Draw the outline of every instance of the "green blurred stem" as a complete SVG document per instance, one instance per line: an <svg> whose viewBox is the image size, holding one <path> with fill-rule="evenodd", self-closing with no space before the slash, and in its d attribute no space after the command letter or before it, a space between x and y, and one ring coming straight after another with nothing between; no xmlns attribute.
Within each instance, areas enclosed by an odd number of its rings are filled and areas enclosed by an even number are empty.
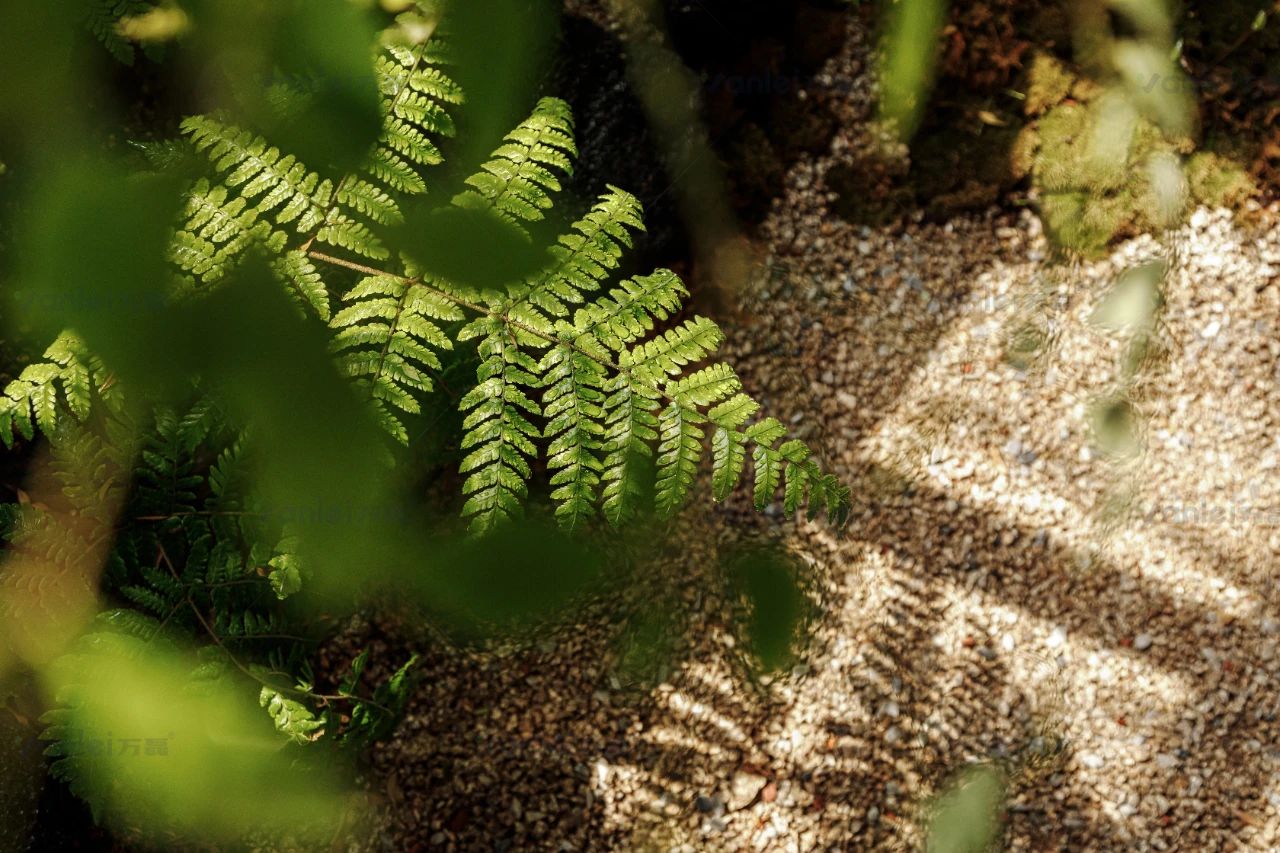
<svg viewBox="0 0 1280 853"><path fill-rule="evenodd" d="M288 693L317 702L356 701L376 708L390 716L395 716L395 711L369 698L352 694L322 694L273 683L255 673L247 667L226 647L221 638L206 619L189 595L184 598L193 613L212 641L216 645L238 670L251 679L272 690ZM158 545L159 558L177 581L181 583L181 578L162 545ZM278 635L280 639L303 639Z"/></svg>

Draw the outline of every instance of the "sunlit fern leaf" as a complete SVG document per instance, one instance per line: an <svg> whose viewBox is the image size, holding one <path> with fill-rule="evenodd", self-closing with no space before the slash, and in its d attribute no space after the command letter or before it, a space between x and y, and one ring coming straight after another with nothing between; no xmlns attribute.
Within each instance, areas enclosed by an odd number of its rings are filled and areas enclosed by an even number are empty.
<svg viewBox="0 0 1280 853"><path fill-rule="evenodd" d="M467 325L458 337L462 340L483 336L479 348L481 362L477 370L477 384L461 401L460 408L465 414L462 448L469 452L460 465L460 471L468 476L462 490L468 496L462 511L464 517L470 518L470 530L476 534L486 533L499 524L520 515L531 471L529 461L537 456L537 442L543 434L529 419L541 416L541 410L524 390L539 387L538 363L509 339L507 327L500 318L483 317Z"/></svg>
<svg viewBox="0 0 1280 853"><path fill-rule="evenodd" d="M415 393L429 393L434 386L428 372L442 368L436 351L452 349L452 342L434 321L453 322L464 318L458 307L427 287L393 276L370 276L361 280L342 298L345 305L333 318L330 326L337 330L332 346L344 373L354 378L371 396L379 423L402 443L408 443L408 434L397 412L414 414L422 410Z"/></svg>
<svg viewBox="0 0 1280 853"><path fill-rule="evenodd" d="M241 197L256 202L258 214L264 215L279 208L274 218L277 224L293 224L297 232L304 233L320 224L333 192L333 183L310 170L292 155L284 153L250 131L234 127L206 116L194 116L183 120L182 128L191 138L197 151L205 152L219 173L226 173L221 180L226 187L237 189Z"/></svg>
<svg viewBox="0 0 1280 853"><path fill-rule="evenodd" d="M384 260L389 257L389 252L379 239L367 225L339 212L334 214L316 231L316 238L319 242L328 244L374 260Z"/></svg>
<svg viewBox="0 0 1280 853"><path fill-rule="evenodd" d="M660 441L658 446L657 479L655 494L655 508L661 517L669 517L682 506L692 487L702 449L703 431L699 423L703 420L698 413L675 402L670 402L663 410L659 420Z"/></svg>
<svg viewBox="0 0 1280 853"><path fill-rule="evenodd" d="M738 391L742 385L728 364L718 363L702 369L686 377L668 383L665 392L667 396L680 405L690 409L712 405Z"/></svg>
<svg viewBox="0 0 1280 853"><path fill-rule="evenodd" d="M259 700L260 706L266 709L274 724L276 730L292 743L305 744L317 740L323 733L325 721L317 717L314 711L307 705L275 688L264 686L260 689Z"/></svg>
<svg viewBox="0 0 1280 853"><path fill-rule="evenodd" d="M320 320L328 322L331 315L330 302L327 288L319 272L306 253L298 249L283 254L272 262L271 267L274 274L286 284L289 291L300 305L311 309Z"/></svg>
<svg viewBox="0 0 1280 853"><path fill-rule="evenodd" d="M661 516L669 516L682 506L690 493L702 450L703 429L700 425L707 420L698 408L712 405L740 389L740 382L727 365L716 364L696 372L687 377L668 383L665 394L671 401L663 411L660 420L660 437L655 507Z"/></svg>
<svg viewBox="0 0 1280 853"><path fill-rule="evenodd" d="M656 382L665 376L678 374L684 367L702 360L715 351L723 340L723 334L713 321L702 317L695 317L632 349L623 355L621 364L636 374Z"/></svg>
<svg viewBox="0 0 1280 853"><path fill-rule="evenodd" d="M228 272L242 253L253 243L269 243L273 233L270 221L260 219L260 212L242 196L230 196L226 187L220 184L212 185L205 179L200 179L187 194L184 226L175 233L169 252L170 259L183 270L207 283L215 283Z"/></svg>
<svg viewBox="0 0 1280 853"><path fill-rule="evenodd" d="M533 304L551 317L564 317L570 313L569 305L581 304L599 287L609 272L617 268L624 249L631 246L632 240L629 229L644 230L640 204L635 197L611 185L598 203L548 250L553 263L533 279L511 287L512 295Z"/></svg>
<svg viewBox="0 0 1280 853"><path fill-rule="evenodd" d="M736 395L712 408L708 413L708 417L716 426L712 441L713 459L713 473L712 477L713 495L716 501L724 501L740 481L746 457L746 436L738 429L759 410L759 404L743 393Z"/></svg>
<svg viewBox="0 0 1280 853"><path fill-rule="evenodd" d="M652 456L651 443L658 438L659 421L655 414L660 396L658 390L650 384L635 382L630 373L620 373L606 383L605 428L602 444L606 449L602 478L605 483L603 494L603 512L608 521L616 527L634 517L646 492L646 484L640 480L645 460Z"/></svg>
<svg viewBox="0 0 1280 853"><path fill-rule="evenodd" d="M597 341L610 350L618 351L652 330L656 321L663 321L680 309L681 299L687 292L678 276L668 270L658 270L652 274L622 281L617 288L576 313L574 320L576 336L580 340L584 337Z"/></svg>
<svg viewBox="0 0 1280 853"><path fill-rule="evenodd" d="M87 352L80 340L70 333L62 333L46 350L43 357L48 360L28 365L6 388L0 399L0 438L6 446L12 446L15 436L33 439L37 427L48 436L57 430L60 410L64 409L79 421L89 416L95 388L106 380L106 371L98 360Z"/></svg>
<svg viewBox="0 0 1280 853"><path fill-rule="evenodd" d="M343 181L337 190L336 197L340 203L348 205L374 222L384 225L396 224L402 221L403 216L392 198L384 191L376 186L358 178L350 178Z"/></svg>
<svg viewBox="0 0 1280 853"><path fill-rule="evenodd" d="M785 428L775 418L766 418L747 429L746 435L755 445L753 452L755 481L754 498L757 509L763 509L772 501L780 481L782 461L781 457L772 449L772 445L785 435Z"/></svg>
<svg viewBox="0 0 1280 853"><path fill-rule="evenodd" d="M602 464L598 455L602 434L605 370L600 363L565 345L559 345L548 351L540 367L545 376L546 387L543 396L543 414L548 420L544 436L550 440L547 450L548 466L551 471L552 499L558 503L556 514L567 528L572 529L594 514Z"/></svg>
<svg viewBox="0 0 1280 853"><path fill-rule="evenodd" d="M798 509L805 496L810 469L804 464L808 459L810 450L799 440L791 440L779 447L779 455L785 460L784 475L784 491L783 506L784 512L793 513Z"/></svg>
<svg viewBox="0 0 1280 853"><path fill-rule="evenodd" d="M757 445L753 451L753 457L755 468L754 502L757 509L765 509L774 498L780 481L782 466L782 462L779 456L762 445Z"/></svg>
<svg viewBox="0 0 1280 853"><path fill-rule="evenodd" d="M564 101L553 98L543 98L529 117L505 137L504 144L495 151L492 159L466 181L471 188L454 197L454 204L470 209L491 209L514 222L541 220L552 205L550 194L561 189L560 181L553 169L567 175L572 173L576 148L573 137L573 121L570 109Z"/></svg>

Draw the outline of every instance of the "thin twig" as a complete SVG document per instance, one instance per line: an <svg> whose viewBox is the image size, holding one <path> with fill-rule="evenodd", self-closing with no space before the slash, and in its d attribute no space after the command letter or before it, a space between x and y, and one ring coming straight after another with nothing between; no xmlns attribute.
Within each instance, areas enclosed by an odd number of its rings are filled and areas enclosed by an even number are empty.
<svg viewBox="0 0 1280 853"><path fill-rule="evenodd" d="M321 694L310 691L275 684L261 677L242 664L236 656L230 652L220 637L206 619L188 593L185 600L212 641L226 656L229 661L246 676L266 687L279 692L286 692L314 700L326 702L337 700L354 701L372 706L391 716L395 716L395 712L383 705L370 699L353 695L333 694ZM178 582L183 583L162 544L158 545L159 559L164 562L169 571Z"/></svg>

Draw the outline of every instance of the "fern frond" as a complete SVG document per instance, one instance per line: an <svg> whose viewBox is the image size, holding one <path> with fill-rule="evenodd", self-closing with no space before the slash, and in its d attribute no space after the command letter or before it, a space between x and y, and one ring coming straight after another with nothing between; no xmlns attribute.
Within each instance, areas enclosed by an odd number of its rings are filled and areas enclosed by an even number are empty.
<svg viewBox="0 0 1280 853"><path fill-rule="evenodd" d="M536 442L543 434L528 418L538 418L543 412L524 390L538 387L538 363L509 338L509 329L501 319L486 316L468 325L458 337L462 340L484 335L479 347L481 362L477 370L477 384L461 401L460 408L465 414L462 448L469 451L459 470L468 475L462 490L468 496L461 513L471 519L470 528L474 534L483 534L503 522L519 515L531 473L529 461L537 456Z"/></svg>
<svg viewBox="0 0 1280 853"><path fill-rule="evenodd" d="M352 173L339 179L332 201L324 212L322 226L314 233L317 240L374 259L385 259L390 254L362 219L385 227L404 221L396 194L412 195L427 191L420 169L441 163L441 155L431 136L452 137L456 128L444 105L462 102L461 89L442 71L429 63L440 61L428 41L417 45L396 47L376 60L375 73L381 93L382 131L362 170L364 177Z"/></svg>
<svg viewBox="0 0 1280 853"><path fill-rule="evenodd" d="M617 268L624 249L633 245L629 229L644 231L641 206L635 197L611 185L607 194L603 195L587 215L573 225L570 233L561 236L556 244L547 249L553 263L533 281L526 281L511 289L512 296L536 306L548 315L554 317L566 317L570 310L568 305L582 304L589 294L597 290L609 272Z"/></svg>
<svg viewBox="0 0 1280 853"><path fill-rule="evenodd" d="M430 140L431 135L451 137L456 133L456 128L444 105L457 105L464 101L462 89L437 66L443 59L430 41L411 46L392 48L387 56L378 57L375 70L383 96L384 132L377 149L413 167L419 168L438 164L442 159L439 150Z"/></svg>
<svg viewBox="0 0 1280 853"><path fill-rule="evenodd" d="M120 31L119 26L121 19L127 16L139 15L152 9L156 4L147 0L93 0L85 4L84 21L86 27L118 61L126 65L132 65L136 57L135 47Z"/></svg>
<svg viewBox="0 0 1280 853"><path fill-rule="evenodd" d="M659 421L654 412L658 407L660 395L656 387L648 383L636 381L632 374L623 372L607 382L606 389L609 394L604 405L607 413L605 418L606 428L602 444L607 448L602 477L606 484L603 493L603 511L608 521L616 527L633 517L638 510L645 491L639 474L645 460L653 455L649 444L658 438Z"/></svg>
<svg viewBox="0 0 1280 853"><path fill-rule="evenodd" d="M322 178L290 154L284 154L260 136L206 116L192 116L182 122L182 129L191 139L197 151L205 152L217 172L225 174L221 181L226 187L238 189L240 196L247 201L257 200L257 214L262 215L279 208L274 219L277 224L293 224L298 233L305 233L320 224L333 193L332 181Z"/></svg>
<svg viewBox="0 0 1280 853"><path fill-rule="evenodd" d="M304 744L312 742L322 736L325 724L324 720L317 717L310 707L272 687L264 686L260 689L259 700L260 706L266 709L272 719L277 731L293 743Z"/></svg>
<svg viewBox="0 0 1280 853"><path fill-rule="evenodd" d="M704 317L695 317L642 344L623 354L619 364L656 383L666 376L678 374L685 366L702 360L717 349L723 340L723 334L714 322Z"/></svg>
<svg viewBox="0 0 1280 853"><path fill-rule="evenodd" d="M669 270L659 270L650 275L625 280L607 296L599 298L592 304L578 311L574 318L575 341L582 343L584 338L597 341L609 350L620 351L628 344L639 339L653 329L656 321L663 321L679 310L682 297L688 294L679 277ZM717 338L715 343L707 346L712 350L720 343Z"/></svg>
<svg viewBox="0 0 1280 853"><path fill-rule="evenodd" d="M127 489L134 446L133 438L112 440L74 421L66 421L50 438L50 468L64 495L81 518L90 519L105 528L111 524L117 498Z"/></svg>
<svg viewBox="0 0 1280 853"><path fill-rule="evenodd" d="M690 493L702 451L704 431L701 425L707 420L698 408L712 405L740 389L740 382L726 364L715 364L684 378L667 383L665 395L670 401L659 418L660 437L655 507L660 515L669 516L682 506Z"/></svg>
<svg viewBox="0 0 1280 853"><path fill-rule="evenodd" d="M759 404L744 394L737 394L710 410L707 417L716 427L712 440L713 462L712 486L714 500L724 501L740 481L746 457L745 436L738 429L759 410Z"/></svg>
<svg viewBox="0 0 1280 853"><path fill-rule="evenodd" d="M288 290L300 306L311 309L319 319L326 322L330 320L331 313L328 289L318 271L305 252L298 250L292 250L274 259L271 264L272 273L287 286Z"/></svg>
<svg viewBox="0 0 1280 853"><path fill-rule="evenodd" d="M569 176L572 172L575 150L572 113L564 101L553 98L543 98L528 118L506 136L505 140L482 169L465 182L472 188L455 195L454 203L467 209L490 209L515 223L541 220L552 204L549 193L561 190L560 182L553 169Z"/></svg>
<svg viewBox="0 0 1280 853"><path fill-rule="evenodd" d="M196 491L204 482L204 478L194 470L192 456L206 435L201 418L179 418L175 411L167 407L158 407L155 411L153 426L146 434L141 452L141 464L135 472L139 485L137 503L140 511L172 516L196 511Z"/></svg>
<svg viewBox="0 0 1280 853"><path fill-rule="evenodd" d="M597 491L603 466L598 456L600 439L603 434L605 369L600 363L565 345L559 345L548 351L540 367L545 376L546 387L543 396L543 414L548 420L544 436L551 440L547 450L548 466L551 470L552 499L558 502L556 515L570 530L593 514Z"/></svg>
<svg viewBox="0 0 1280 853"><path fill-rule="evenodd" d="M106 372L101 363L85 349L82 342L71 333L64 332L56 338L42 356L48 360L29 365L6 388L0 399L0 439L7 447L11 447L16 435L31 440L37 427L47 435L55 434L58 425L60 409L66 409L77 421L83 421L88 415L93 402L94 390L106 381Z"/></svg>
<svg viewBox="0 0 1280 853"><path fill-rule="evenodd" d="M692 487L702 446L703 431L699 424L702 419L697 412L672 401L663 411L659 419L660 441L658 449L658 471L655 495L655 508L661 516L669 516L682 506Z"/></svg>
<svg viewBox="0 0 1280 853"><path fill-rule="evenodd" d="M170 260L183 270L208 284L216 283L229 271L242 253L250 246L257 243L278 249L283 245L283 235L276 239L270 222L260 218L262 213L242 196L230 196L226 187L220 184L212 185L205 179L200 179L187 194L183 228L175 233L169 252Z"/></svg>
<svg viewBox="0 0 1280 853"><path fill-rule="evenodd" d="M403 443L409 442L407 432L396 411L413 414L422 410L415 393L429 393L434 387L428 371L442 368L436 351L452 349L452 341L433 321L454 322L465 317L456 306L430 290L405 279L392 276L369 276L360 281L342 300L347 304L332 320L331 327L338 330L331 347L338 354L340 368L370 394L378 420L385 429Z"/></svg>

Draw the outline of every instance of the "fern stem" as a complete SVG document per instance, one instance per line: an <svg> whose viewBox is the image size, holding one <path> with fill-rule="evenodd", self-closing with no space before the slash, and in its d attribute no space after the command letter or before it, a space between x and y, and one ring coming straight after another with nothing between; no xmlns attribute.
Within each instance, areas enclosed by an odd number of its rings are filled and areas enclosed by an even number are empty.
<svg viewBox="0 0 1280 853"><path fill-rule="evenodd" d="M226 646L219 635L209 623L191 597L187 595L185 599L196 618L213 642L223 653L232 664L245 675L263 686L279 692L287 692L314 701L354 700L375 707L391 716L396 715L391 709L368 698L335 694L319 694L297 688L274 684L256 674L242 663ZM159 560L163 562L176 580L181 584L181 578L163 546L158 544Z"/></svg>
<svg viewBox="0 0 1280 853"><path fill-rule="evenodd" d="M224 511L205 510L201 511L189 511L164 514L141 516L135 516L133 521L158 522L166 521L177 518L197 516L206 517L235 517L258 516L263 514L249 511L234 511L228 510Z"/></svg>

